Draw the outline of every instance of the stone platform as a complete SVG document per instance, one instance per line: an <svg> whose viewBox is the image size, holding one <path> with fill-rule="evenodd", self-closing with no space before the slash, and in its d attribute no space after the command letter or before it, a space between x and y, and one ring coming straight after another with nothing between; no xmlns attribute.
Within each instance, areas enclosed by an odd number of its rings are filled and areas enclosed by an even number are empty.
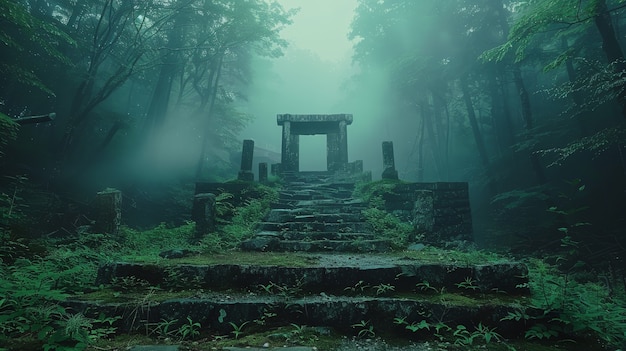
<svg viewBox="0 0 626 351"><path fill-rule="evenodd" d="M525 302L528 295L526 266L516 262L455 263L436 262L429 258L405 257L400 254L389 255L343 254L289 254L297 264L238 264L230 261L220 264L188 264L182 259L153 264L121 262L106 265L100 268L97 283L108 288L67 301L67 306L87 314L117 315L122 317L118 325L119 331L132 331L139 324L153 324L162 321L177 321L172 327L183 323L189 318L201 324L203 329L226 334L232 329L231 322L237 325L261 320L269 326L297 324L301 325L330 327L340 332L351 333L351 326L368 320L381 332L403 331L393 322L397 317L413 322L426 321L433 324L442 321L449 325L472 325L497 323L499 333L508 337L517 337L518 324L514 321L499 321L510 313L526 309ZM243 253L232 260L246 260L245 255L263 256L270 253Z"/></svg>

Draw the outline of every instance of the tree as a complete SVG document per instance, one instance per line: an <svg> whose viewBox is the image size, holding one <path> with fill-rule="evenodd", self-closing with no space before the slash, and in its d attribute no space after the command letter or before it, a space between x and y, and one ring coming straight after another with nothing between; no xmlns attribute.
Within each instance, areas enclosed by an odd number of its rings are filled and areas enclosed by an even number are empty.
<svg viewBox="0 0 626 351"><path fill-rule="evenodd" d="M25 106L24 96L18 93L25 89L34 88L44 94L55 96L55 94L43 77L46 69L53 67L69 67L71 63L68 57L57 48L60 44L75 45L75 40L57 26L32 15L22 2L11 0L0 0L0 45L0 87L0 98L5 106L7 113L17 112Z"/></svg>
<svg viewBox="0 0 626 351"><path fill-rule="evenodd" d="M62 157L68 157L72 150L75 136L85 127L85 123L93 110L126 82L133 75L140 64L147 65L153 65L152 61L142 62L146 55L150 50L151 39L160 32L161 28L171 17L175 9L170 9L164 12L158 11L154 1L144 1L137 3L131 0L106 0L101 7L91 31L91 39L85 47L87 51L86 61L81 63L86 66L86 70L81 77L72 102L61 143L62 147Z"/></svg>

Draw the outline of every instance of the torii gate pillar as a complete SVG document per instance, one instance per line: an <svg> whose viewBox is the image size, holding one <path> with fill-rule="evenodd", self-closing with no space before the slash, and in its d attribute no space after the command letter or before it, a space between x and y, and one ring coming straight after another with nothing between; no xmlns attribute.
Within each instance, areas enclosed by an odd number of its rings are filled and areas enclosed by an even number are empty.
<svg viewBox="0 0 626 351"><path fill-rule="evenodd" d="M282 134L282 143L281 172L299 172L299 135L308 135L327 134L327 171L338 171L345 170L348 164L347 135L347 125L351 124L354 118L351 114L305 115L279 114L277 117L277 124L283 127Z"/></svg>

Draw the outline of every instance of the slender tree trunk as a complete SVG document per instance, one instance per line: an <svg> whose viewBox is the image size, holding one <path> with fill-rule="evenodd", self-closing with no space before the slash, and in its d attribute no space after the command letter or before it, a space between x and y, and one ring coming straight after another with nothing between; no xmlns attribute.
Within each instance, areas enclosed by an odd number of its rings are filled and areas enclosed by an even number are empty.
<svg viewBox="0 0 626 351"><path fill-rule="evenodd" d="M534 128L534 124L530 100L528 92L525 86L519 66L513 64L514 81L518 90L521 106L521 112L527 134L527 138L532 138L532 129ZM546 181L543 165L542 167L539 157L535 152L535 150L531 148L529 151L529 157L532 169L539 184L544 184Z"/></svg>
<svg viewBox="0 0 626 351"><path fill-rule="evenodd" d="M573 60L569 57L565 62L565 66L567 75L570 82L576 87L578 76L575 69ZM573 101L577 109L583 108L585 103L584 98L582 94L578 89L574 89L571 95ZM582 113L578 113L576 116L577 122L579 129L579 133L581 137L587 136L588 134L587 130ZM567 38L563 37L561 40L562 51L567 52L570 48L568 43Z"/></svg>
<svg viewBox="0 0 626 351"><path fill-rule="evenodd" d="M621 47L617 39L610 13L608 10L605 0L598 0L594 22L599 32L602 39L602 48L609 63L614 65L614 69L618 76L616 79L622 79L626 74L626 63L624 59L624 55ZM626 86L623 84L617 88L617 102L622 109L621 113L624 118L626 118Z"/></svg>
<svg viewBox="0 0 626 351"><path fill-rule="evenodd" d="M469 86L467 80L467 76L463 75L459 80L460 86L467 111L468 118L473 132L474 138L478 151L480 159L486 172L488 185L492 193L496 193L496 186L493 178L488 155L476 116L475 110L473 104L469 90Z"/></svg>
<svg viewBox="0 0 626 351"><path fill-rule="evenodd" d="M216 67L212 72L209 84L211 91L206 117L203 130L203 138L199 158L196 169L196 179L201 179L202 171L204 167L208 143L210 135L209 130L210 123L215 105L218 91L224 54L220 54Z"/></svg>
<svg viewBox="0 0 626 351"><path fill-rule="evenodd" d="M144 130L146 134L157 130L163 125L168 109L174 80L177 74L181 74L181 59L179 49L184 45L184 25L186 25L187 17L180 12L175 17L172 29L168 32L168 37L162 64L159 72L159 76L148 109L146 123Z"/></svg>
<svg viewBox="0 0 626 351"><path fill-rule="evenodd" d="M424 132L425 128L424 117L424 109L422 106L421 111L421 117L419 126L418 151L417 174L417 182L424 182L424 158L423 154L424 154L423 150L424 146Z"/></svg>

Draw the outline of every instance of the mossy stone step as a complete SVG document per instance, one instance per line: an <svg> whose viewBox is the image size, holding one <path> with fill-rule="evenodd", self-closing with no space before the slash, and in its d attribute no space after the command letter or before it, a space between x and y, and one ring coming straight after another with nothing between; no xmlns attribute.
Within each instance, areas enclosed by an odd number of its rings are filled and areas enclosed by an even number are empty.
<svg viewBox="0 0 626 351"><path fill-rule="evenodd" d="M384 239L351 239L342 240L282 240L266 251L285 252L320 252L359 253L382 253L389 252L392 246L390 240Z"/></svg>
<svg viewBox="0 0 626 351"><path fill-rule="evenodd" d="M304 221L302 222L261 222L259 225L259 231L273 231L275 232L288 231L314 232L312 231L323 232L372 232L373 228L371 224L366 222L327 223L319 221L312 222Z"/></svg>
<svg viewBox="0 0 626 351"><path fill-rule="evenodd" d="M308 241L317 240L375 240L377 235L371 233L349 232L280 232L282 233L274 232L274 236L279 237L284 240L310 240ZM256 234L260 236L267 235L273 232L263 232Z"/></svg>
<svg viewBox="0 0 626 351"><path fill-rule="evenodd" d="M352 213L315 213L315 211L304 211L301 209L297 210L275 209L276 210L271 210L264 220L267 222L313 222L315 221L329 223L354 222L360 222L364 221L364 217L360 212Z"/></svg>
<svg viewBox="0 0 626 351"><path fill-rule="evenodd" d="M241 243L240 249L247 252L284 252L327 253L331 252L338 253L383 253L391 251L392 244L390 240L386 239L373 239L365 236L359 237L354 233L343 238L337 233L335 239L314 239L307 236L315 232L285 232L286 235L258 235ZM317 232L324 235L328 232Z"/></svg>
<svg viewBox="0 0 626 351"><path fill-rule="evenodd" d="M100 313L122 316L117 326L119 331L129 331L138 320L150 326L165 321L174 321L169 328L181 327L189 319L200 324L202 329L225 333L233 331L232 323L241 327L245 323L252 327L257 323L267 327L294 324L300 325L332 327L337 330L355 334L354 325L366 321L378 332L408 333L404 325L395 323L397 318L402 318L409 324L424 321L433 325L441 321L453 328L457 325L497 325L499 333L506 338L519 337L525 321L501 320L509 314L522 311L530 315L538 315L537 311L527 306L525 299L515 299L494 295L474 298L460 295L445 294L420 297L333 296L328 294L300 297L292 297L280 295L225 294L215 295L189 292L189 297L173 298L161 298L158 292L147 296L117 294L117 302L89 301L89 295L66 301L65 305L77 312L96 316Z"/></svg>
<svg viewBox="0 0 626 351"><path fill-rule="evenodd" d="M317 293L321 292L341 294L356 286L375 286L384 284L393 286L395 292L421 292L424 285L435 290L457 291L467 293L488 293L494 291L515 295L528 294L527 283L527 267L523 264L514 262L491 263L467 265L422 262L385 255L331 254L301 255L309 258L300 266L252 265L234 263L214 264L155 264L122 262L106 264L99 268L96 284L119 284L125 281L136 281L171 290L200 289L220 290L231 289L246 291L253 291L264 285L271 284L288 287L297 287L300 291L308 293Z"/></svg>

